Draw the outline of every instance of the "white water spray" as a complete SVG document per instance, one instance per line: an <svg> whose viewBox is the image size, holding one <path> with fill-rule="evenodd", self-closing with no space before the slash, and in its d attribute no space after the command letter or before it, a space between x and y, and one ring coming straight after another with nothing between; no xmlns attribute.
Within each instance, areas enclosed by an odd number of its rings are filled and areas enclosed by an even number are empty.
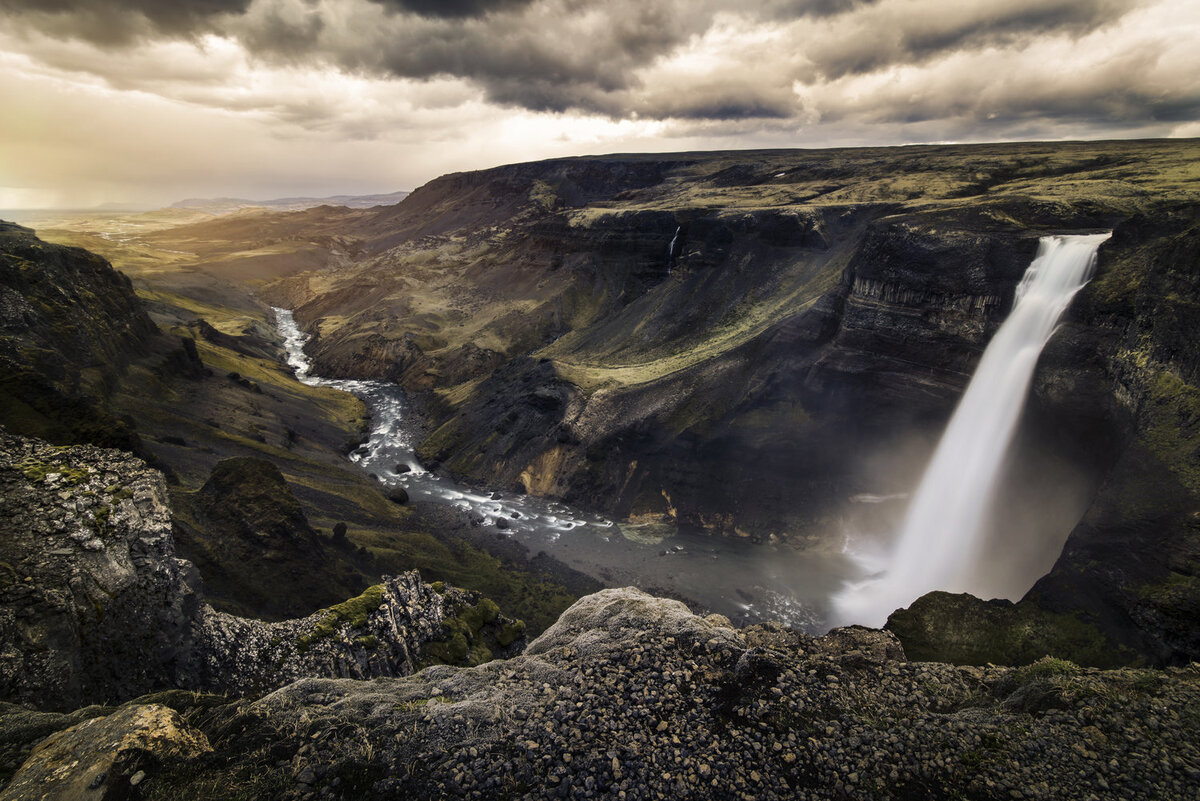
<svg viewBox="0 0 1200 801"><path fill-rule="evenodd" d="M1039 356L1072 297L1091 278L1098 248L1111 234L1042 237L1037 255L1018 287L1013 311L990 342L942 438L907 513L906 520L883 574L846 587L834 600L838 622L881 626L890 613L932 590L967 592L973 588L963 585L978 561L986 531L984 524L1004 458L1014 434Z"/></svg>

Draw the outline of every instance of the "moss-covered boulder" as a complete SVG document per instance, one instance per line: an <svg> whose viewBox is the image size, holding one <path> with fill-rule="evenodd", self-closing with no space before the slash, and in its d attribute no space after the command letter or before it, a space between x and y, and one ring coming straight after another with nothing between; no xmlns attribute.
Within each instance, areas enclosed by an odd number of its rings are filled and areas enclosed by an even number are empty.
<svg viewBox="0 0 1200 801"><path fill-rule="evenodd" d="M962 665L1027 665L1049 656L1065 658L1082 665L1107 668L1141 663L1145 659L1135 652L1109 640L1095 624L1085 621L1080 614L1048 612L1029 602L1017 604L1004 600L983 601L970 595L933 592L921 597L906 609L897 610L888 619L886 628L898 637L908 658L917 661L934 661Z"/></svg>

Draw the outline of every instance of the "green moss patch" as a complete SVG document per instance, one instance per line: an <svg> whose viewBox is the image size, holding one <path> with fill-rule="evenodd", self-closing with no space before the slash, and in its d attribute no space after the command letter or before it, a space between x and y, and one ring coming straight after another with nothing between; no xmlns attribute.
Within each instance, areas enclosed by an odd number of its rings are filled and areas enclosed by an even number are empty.
<svg viewBox="0 0 1200 801"><path fill-rule="evenodd" d="M60 484L68 486L75 486L85 482L92 476L92 471L88 468L78 468L65 464L41 461L33 457L27 457L17 464L17 468L30 482L39 483L45 482L53 476L57 476Z"/></svg>
<svg viewBox="0 0 1200 801"><path fill-rule="evenodd" d="M355 628L365 626L369 615L381 606L383 599L383 585L373 585L360 595L328 609L311 633L297 640L297 648L303 652L307 650L317 641L331 637L343 626Z"/></svg>
<svg viewBox="0 0 1200 801"><path fill-rule="evenodd" d="M444 635L442 639L424 644L421 666L434 664L477 665L493 659L493 649L504 649L525 634L525 627L522 621L501 622L500 609L491 599L483 598L475 604L461 609L456 616L443 621Z"/></svg>

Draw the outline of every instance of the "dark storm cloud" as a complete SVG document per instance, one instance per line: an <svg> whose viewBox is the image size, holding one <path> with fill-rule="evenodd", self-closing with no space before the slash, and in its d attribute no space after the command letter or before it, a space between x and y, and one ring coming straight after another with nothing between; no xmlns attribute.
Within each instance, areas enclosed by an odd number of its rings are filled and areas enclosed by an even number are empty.
<svg viewBox="0 0 1200 801"><path fill-rule="evenodd" d="M945 14L904 14L905 9L881 3L859 17L838 36L814 41L809 53L815 73L829 79L875 71L896 64L918 63L958 50L1017 45L1039 37L1064 33L1079 36L1112 22L1136 5L1136 0L1001 0L985 0L981 2L948 6Z"/></svg>
<svg viewBox="0 0 1200 801"><path fill-rule="evenodd" d="M793 81L831 80L906 64L924 63L961 50L1018 46L1040 37L1063 34L1079 36L1121 17L1137 0L980 0L970 3L937 3L926 0L766 0L757 4L728 0L610 0L604 3L563 0L536 3L467 1L443 5L427 0L370 0L370 5L383 10L376 30L325 31L315 25L317 11L296 0L261 0L239 35L259 57L320 57L348 69L419 80L448 76L471 81L493 103L540 112L583 112L619 118L636 111L644 117L776 119L796 112L796 99L788 96ZM803 63L783 67L773 49L762 52L763 64L776 60L772 71L757 71L755 64L736 65L727 72L725 91L706 89L703 96L688 97L686 89L646 85L643 72L731 18L790 32L770 48L804 53ZM744 86L766 86L744 94ZM288 9L271 16L264 9Z"/></svg>
<svg viewBox="0 0 1200 801"><path fill-rule="evenodd" d="M684 2L616 0L597 7L578 3L547 4L518 13L468 20L425 19L408 21L389 30L385 41L375 41L365 48L362 41L343 38L329 52L339 63L352 68L378 70L400 77L418 79L447 76L468 79L480 87L491 102L538 111L582 110L619 117L628 112L626 93L637 87L636 71L706 30L712 22L707 14L679 14Z"/></svg>
<svg viewBox="0 0 1200 801"><path fill-rule="evenodd" d="M792 18L833 16L850 12L865 6L876 4L880 0L770 0L763 4L762 12L765 16L784 19Z"/></svg>
<svg viewBox="0 0 1200 801"><path fill-rule="evenodd" d="M187 36L197 32L209 30L211 19L217 15L244 13L253 0L0 0L0 13L21 14L33 17L47 33L81 38L103 44L118 44L155 31L165 34Z"/></svg>
<svg viewBox="0 0 1200 801"><path fill-rule="evenodd" d="M449 17L456 18L480 16L487 13L508 10L527 5L533 0L369 0L391 10L402 12L409 12L430 17Z"/></svg>
<svg viewBox="0 0 1200 801"><path fill-rule="evenodd" d="M871 91L866 111L839 96L838 84L898 68L930 69L957 55L1001 50L1018 53L1039 40L1077 38L1118 22L1138 0L805 0L385 0L0 0L0 12L56 39L82 38L102 46L217 33L240 44L256 63L332 67L357 75L435 83L453 80L495 105L538 112L585 113L615 118L739 121L870 118L902 124L946 116L1005 120L1052 112L1055 104L1092 103L1099 117L1123 114L1151 119L1186 119L1192 107L1182 90L1123 92L1147 66L1132 66L1086 84L1062 81L1061 97L1045 97L1041 91L1014 92L985 109L979 88L1004 83L1006 75L965 74L940 97L926 99L919 85L903 92ZM136 87L139 81L109 64L94 70L122 88ZM310 125L319 126L325 106L312 106ZM305 107L287 118L304 125ZM58 67L80 70L58 53Z"/></svg>

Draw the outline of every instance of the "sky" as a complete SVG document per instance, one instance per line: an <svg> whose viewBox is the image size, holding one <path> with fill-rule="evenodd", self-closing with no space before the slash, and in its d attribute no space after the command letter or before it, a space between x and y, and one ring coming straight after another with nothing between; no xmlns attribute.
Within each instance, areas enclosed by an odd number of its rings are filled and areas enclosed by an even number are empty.
<svg viewBox="0 0 1200 801"><path fill-rule="evenodd" d="M447 172L567 155L770 147L818 147L916 143L1200 136L1200 2L1191 0L363 0L0 0L0 208L83 208L104 203L157 207L188 197L270 198L405 191Z"/></svg>

